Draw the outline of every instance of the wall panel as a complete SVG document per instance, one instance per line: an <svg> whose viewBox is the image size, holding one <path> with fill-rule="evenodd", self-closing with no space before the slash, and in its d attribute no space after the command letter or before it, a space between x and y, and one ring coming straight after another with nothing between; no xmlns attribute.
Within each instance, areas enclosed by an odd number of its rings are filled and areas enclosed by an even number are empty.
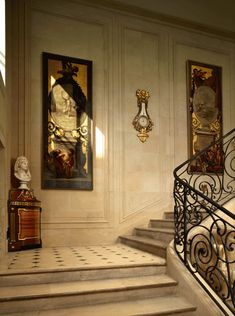
<svg viewBox="0 0 235 316"><path fill-rule="evenodd" d="M42 221L46 227L52 227L56 224L60 223L64 227L69 227L69 224L99 223L105 223L109 224L109 196L105 193L108 188L109 183L106 175L109 162L109 152L102 148L102 157L96 157L96 146L104 146L108 141L107 128L109 111L107 110L108 102L108 85L107 70L109 66L107 59L109 55L109 33L110 21L101 20L98 24L96 16L93 22L91 14L88 21L82 16L73 17L69 19L66 10L59 14L57 9L57 13L45 11L33 8L31 14L31 56L30 60L31 66L31 98L30 103L32 107L30 124L31 134L31 167L33 176L32 185L35 190L39 194L44 206L43 217ZM42 133L42 51L63 55L87 59L93 61L93 105L94 145L93 149L94 161L94 189L92 192L80 191L40 190L41 147ZM97 142L96 134L97 128L103 140L103 145ZM35 140L38 140L38 145L36 151L34 146Z"/></svg>
<svg viewBox="0 0 235 316"><path fill-rule="evenodd" d="M223 132L225 133L234 127L234 121L232 125L230 115L233 103L231 98L232 92L230 88L232 74L234 71L231 66L232 53L233 49L233 45L227 43L227 47L222 44L221 40L206 38L194 34L190 38L190 33L181 32L181 34L175 34L174 38L172 41L174 66L173 70L174 76L174 80L173 84L174 88L174 99L175 133L175 145L176 143L175 152L175 165L180 164L180 162L188 158L187 133L187 121L186 74L186 61L189 60L216 65L222 67L222 92L223 114Z"/></svg>

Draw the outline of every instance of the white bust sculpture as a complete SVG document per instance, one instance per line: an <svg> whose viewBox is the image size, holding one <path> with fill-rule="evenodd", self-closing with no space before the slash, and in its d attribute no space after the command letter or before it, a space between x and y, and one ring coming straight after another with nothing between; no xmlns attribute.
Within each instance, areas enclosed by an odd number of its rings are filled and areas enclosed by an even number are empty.
<svg viewBox="0 0 235 316"><path fill-rule="evenodd" d="M19 156L16 161L15 163L14 170L14 174L16 178L20 180L20 184L19 189L29 189L27 184L31 179L31 175L29 170L29 166L27 158L23 156Z"/></svg>

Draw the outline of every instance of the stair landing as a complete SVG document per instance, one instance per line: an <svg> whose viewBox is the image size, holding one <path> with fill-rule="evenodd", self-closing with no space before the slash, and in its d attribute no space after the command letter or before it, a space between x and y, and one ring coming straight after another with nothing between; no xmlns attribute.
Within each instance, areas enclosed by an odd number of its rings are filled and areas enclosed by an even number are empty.
<svg viewBox="0 0 235 316"><path fill-rule="evenodd" d="M165 264L166 263L165 259L156 256L137 249L134 249L122 244L113 244L115 245L99 246L69 247L63 247L41 248L8 253L1 261L0 266L0 274L5 273L9 273L31 271L37 272L45 270L56 270L81 269L96 267L96 268L132 265L132 266L139 265Z"/></svg>

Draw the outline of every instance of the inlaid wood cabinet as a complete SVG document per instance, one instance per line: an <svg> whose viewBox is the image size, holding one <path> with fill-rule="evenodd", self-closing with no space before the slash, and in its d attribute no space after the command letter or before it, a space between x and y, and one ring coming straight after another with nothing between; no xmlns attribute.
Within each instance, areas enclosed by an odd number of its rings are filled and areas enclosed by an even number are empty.
<svg viewBox="0 0 235 316"><path fill-rule="evenodd" d="M9 225L8 232L8 252L15 251L26 249L37 248L42 247L41 234L41 203L34 195L33 190L17 189L13 190L10 190L9 194L8 207L8 221Z"/></svg>

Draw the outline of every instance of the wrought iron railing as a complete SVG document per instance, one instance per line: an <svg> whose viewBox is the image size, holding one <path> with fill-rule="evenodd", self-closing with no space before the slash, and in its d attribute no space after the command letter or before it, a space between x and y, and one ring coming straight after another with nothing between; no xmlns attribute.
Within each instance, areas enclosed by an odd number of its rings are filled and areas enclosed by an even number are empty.
<svg viewBox="0 0 235 316"><path fill-rule="evenodd" d="M235 314L235 128L221 139L212 144L189 160L182 164L174 170L174 175L175 179L174 190L175 207L174 211L175 223L175 237L174 241L175 249L178 255L188 269L223 311L225 315L229 315L228 309Z"/></svg>

